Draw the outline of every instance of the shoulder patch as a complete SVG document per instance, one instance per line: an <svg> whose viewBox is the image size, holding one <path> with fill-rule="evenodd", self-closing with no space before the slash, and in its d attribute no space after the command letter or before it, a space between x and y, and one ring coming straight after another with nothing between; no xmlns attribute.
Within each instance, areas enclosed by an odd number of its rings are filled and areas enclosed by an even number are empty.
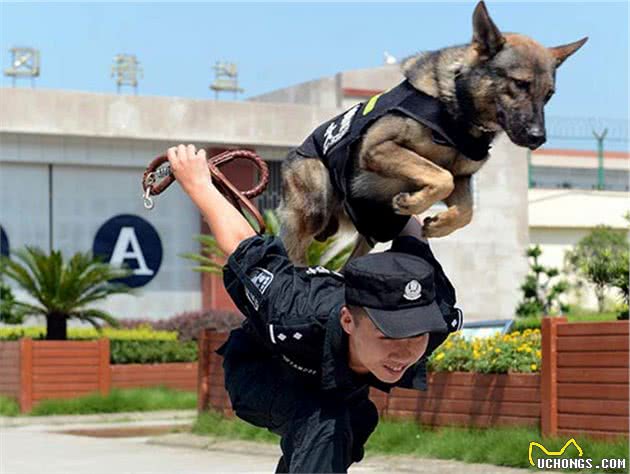
<svg viewBox="0 0 630 474"><path fill-rule="evenodd" d="M326 154L332 146L339 142L342 138L348 134L354 116L361 106L363 104L358 104L343 114L341 118L330 123L324 134L323 153Z"/></svg>
<svg viewBox="0 0 630 474"><path fill-rule="evenodd" d="M262 294L264 294L273 280L274 274L267 270L259 267L255 267L255 268L251 270L248 276L252 282L260 292ZM245 293L247 298L254 308L254 309L258 311L260 303L256 297L246 288Z"/></svg>

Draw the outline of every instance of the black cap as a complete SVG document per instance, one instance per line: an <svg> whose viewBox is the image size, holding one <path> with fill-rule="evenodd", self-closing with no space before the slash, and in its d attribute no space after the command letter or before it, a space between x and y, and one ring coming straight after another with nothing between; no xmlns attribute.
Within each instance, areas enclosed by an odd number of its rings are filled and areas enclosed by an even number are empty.
<svg viewBox="0 0 630 474"><path fill-rule="evenodd" d="M429 332L449 332L448 326L437 302L433 265L418 256L403 253L389 251L369 254L353 260L344 268L346 304L363 307L375 325L385 336L393 338L406 338Z"/></svg>

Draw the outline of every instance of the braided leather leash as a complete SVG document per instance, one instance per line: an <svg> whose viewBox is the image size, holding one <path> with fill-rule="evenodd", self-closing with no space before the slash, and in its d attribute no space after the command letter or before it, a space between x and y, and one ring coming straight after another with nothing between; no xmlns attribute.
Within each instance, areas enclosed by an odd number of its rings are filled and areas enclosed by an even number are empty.
<svg viewBox="0 0 630 474"><path fill-rule="evenodd" d="M261 194L268 184L269 174L266 163L254 152L247 150L230 150L208 158L208 164L213 184L246 218L248 213L257 221L260 235L265 232L264 221L260 213L249 199L253 198ZM143 174L142 182L144 207L153 210L154 204L152 197L160 194L175 181L175 177L171 169L166 154L153 159ZM219 166L236 159L244 159L252 162L259 172L259 183L250 190L241 191L232 184L219 169Z"/></svg>

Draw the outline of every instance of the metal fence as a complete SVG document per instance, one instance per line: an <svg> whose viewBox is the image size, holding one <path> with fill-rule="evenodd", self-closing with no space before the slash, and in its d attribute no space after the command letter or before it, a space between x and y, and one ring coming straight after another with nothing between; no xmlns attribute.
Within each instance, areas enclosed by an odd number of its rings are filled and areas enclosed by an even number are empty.
<svg viewBox="0 0 630 474"><path fill-rule="evenodd" d="M606 153L611 152L628 152L628 121L624 119L602 118L585 118L547 117L546 124L548 140L544 148L556 148L588 151L596 153L598 163L596 168L550 167L532 165L531 152L528 153L529 169L529 187L553 188L610 190L615 191L626 191L630 190L628 166L623 169L613 169L606 165Z"/></svg>

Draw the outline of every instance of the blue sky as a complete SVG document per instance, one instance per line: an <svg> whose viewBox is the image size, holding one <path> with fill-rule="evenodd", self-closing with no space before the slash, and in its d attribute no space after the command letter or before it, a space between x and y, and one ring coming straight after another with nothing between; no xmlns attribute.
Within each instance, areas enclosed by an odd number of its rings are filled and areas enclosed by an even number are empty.
<svg viewBox="0 0 630 474"><path fill-rule="evenodd" d="M381 65L385 50L400 58L421 50L429 50L470 41L471 15L476 2L352 3L70 3L0 2L0 48L3 69L9 65L8 47L26 45L41 49L43 73L36 83L39 88L71 89L100 92L115 92L115 83L110 74L113 55L124 52L136 54L145 72L138 89L140 94L202 98L213 98L213 93L208 88L213 78L212 67L216 60L225 59L238 63L241 85L245 90L243 98L345 70ZM567 43L589 35L589 42L558 71L557 93L547 108L547 115L574 117L599 117L628 119L628 4L624 2L530 2L526 3L487 1L488 10L500 29L528 34L547 46ZM2 86L10 86L11 80L3 76Z"/></svg>

